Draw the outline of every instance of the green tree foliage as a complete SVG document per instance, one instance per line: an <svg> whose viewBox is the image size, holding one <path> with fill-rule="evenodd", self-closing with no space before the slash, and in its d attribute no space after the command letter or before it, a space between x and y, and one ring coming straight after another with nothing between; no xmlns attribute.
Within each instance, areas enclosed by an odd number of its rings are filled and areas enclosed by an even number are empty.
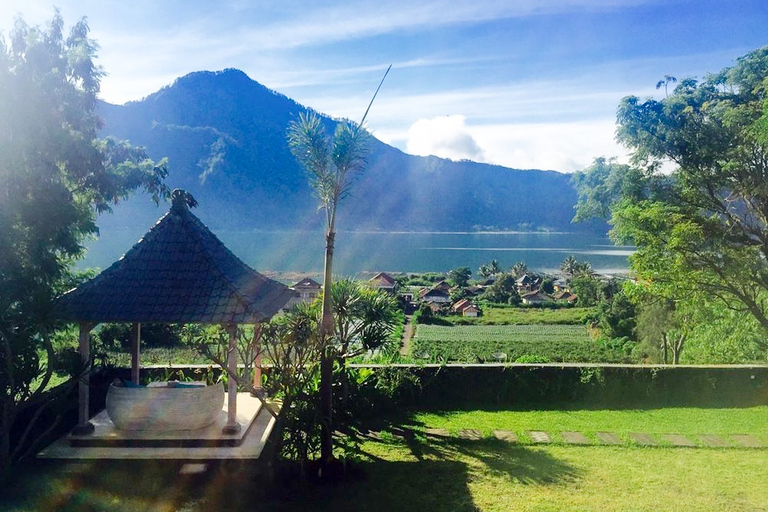
<svg viewBox="0 0 768 512"><path fill-rule="evenodd" d="M517 290L514 275L505 272L504 274L500 275L492 285L487 288L483 295L484 299L492 302L499 303L517 305L519 304L521 299Z"/></svg>
<svg viewBox="0 0 768 512"><path fill-rule="evenodd" d="M9 459L23 455L21 445L11 451L8 432L20 410L37 403L51 376L51 364L45 365L38 355L47 351L49 363L53 358L49 334L57 327L51 316L53 298L73 284L72 262L83 254L85 239L97 233L96 212L104 212L137 189L144 189L157 201L168 193L163 181L167 174L166 163L150 161L142 149L112 140L98 140L97 133L102 125L95 111L102 71L94 62L97 46L88 36L88 26L84 19L74 25L66 38L62 18L57 11L47 29L33 28L18 19L8 41L0 39L0 217L0 388L2 392L2 470L8 467Z"/></svg>
<svg viewBox="0 0 768 512"><path fill-rule="evenodd" d="M598 304L597 313L599 324L603 334L610 338L625 338L634 339L636 323L635 318L635 307L628 297L621 290L609 299L604 299Z"/></svg>
<svg viewBox="0 0 768 512"><path fill-rule="evenodd" d="M681 80L672 94L660 101L627 97L622 100L618 113L618 139L632 150L634 162L649 176L657 176L662 163L672 163L675 167L665 191L644 198L624 197L613 209L613 236L618 240L634 243L638 250L631 258L632 270L660 296L678 298L688 290L700 290L722 301L727 307L750 314L768 331L768 153L768 117L766 89L768 74L768 46L739 58L735 66L709 76L700 83L692 79Z"/></svg>
<svg viewBox="0 0 768 512"><path fill-rule="evenodd" d="M582 307L588 307L597 305L605 296L603 292L603 283L597 278L589 276L579 276L570 280L570 289L578 298L578 304Z"/></svg>
<svg viewBox="0 0 768 512"><path fill-rule="evenodd" d="M578 193L579 198L575 208L576 213L571 221L575 223L595 219L609 219L611 215L611 207L620 200L626 198L633 200L641 200L647 196L648 179L640 169L628 165L618 164L615 160L599 157L594 160L593 164L582 171L578 171L572 174L571 181ZM576 263L575 258L571 257L570 264Z"/></svg>
<svg viewBox="0 0 768 512"><path fill-rule="evenodd" d="M472 273L468 267L459 267L449 271L448 276L449 281L455 286L462 288L467 286Z"/></svg>

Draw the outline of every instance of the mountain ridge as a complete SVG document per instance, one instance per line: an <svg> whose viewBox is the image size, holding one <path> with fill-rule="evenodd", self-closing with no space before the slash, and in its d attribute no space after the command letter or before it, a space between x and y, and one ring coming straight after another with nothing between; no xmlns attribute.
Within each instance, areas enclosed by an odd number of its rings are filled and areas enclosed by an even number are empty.
<svg viewBox="0 0 768 512"><path fill-rule="evenodd" d="M244 229L292 229L317 227L323 220L305 174L287 149L286 126L302 112L315 111L255 81L239 70L231 68L220 71L198 71L184 76L142 99L117 106L101 102L98 110L105 122L102 133L144 146L153 159L169 156L169 186L188 189L200 201L200 217L211 226ZM568 175L550 170L519 170L491 164L409 155L374 138L366 171L357 178L350 197L346 198L339 211L340 230L439 231L507 230L601 231L605 226L570 224L576 197ZM162 214L137 196L115 209L115 215L99 218L101 229L145 221ZM330 134L338 121L320 114Z"/></svg>

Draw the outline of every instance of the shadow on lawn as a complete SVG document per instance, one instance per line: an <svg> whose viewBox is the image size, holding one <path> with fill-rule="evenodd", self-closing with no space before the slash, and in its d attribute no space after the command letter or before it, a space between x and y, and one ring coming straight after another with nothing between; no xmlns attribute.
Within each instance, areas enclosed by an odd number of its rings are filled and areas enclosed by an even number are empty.
<svg viewBox="0 0 768 512"><path fill-rule="evenodd" d="M460 512L478 512L467 485L469 480L467 465L455 460L416 462L365 462L356 464L354 473L345 483L333 485L297 485L293 482L284 482L276 488L270 488L267 478L252 464L244 464L225 470L217 464L210 463L206 472L195 475L178 475L181 464L161 461L106 461L85 463L31 464L24 469L25 473L0 501L0 509L34 511L115 511L119 512L192 511L349 511L372 512L420 510L448 510Z"/></svg>

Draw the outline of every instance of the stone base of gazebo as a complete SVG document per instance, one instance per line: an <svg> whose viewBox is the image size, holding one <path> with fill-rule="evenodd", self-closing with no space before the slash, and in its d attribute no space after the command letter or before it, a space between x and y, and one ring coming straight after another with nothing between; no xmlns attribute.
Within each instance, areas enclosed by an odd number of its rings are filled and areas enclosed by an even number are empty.
<svg viewBox="0 0 768 512"><path fill-rule="evenodd" d="M211 426L197 430L166 432L121 431L115 428L105 410L90 419L95 428L93 433L85 436L66 435L37 454L39 458L50 459L147 459L182 460L249 459L258 459L275 423L275 419L258 400L247 393L237 393L237 421L243 428L236 434L224 434L221 429L227 422L226 403L219 419Z"/></svg>

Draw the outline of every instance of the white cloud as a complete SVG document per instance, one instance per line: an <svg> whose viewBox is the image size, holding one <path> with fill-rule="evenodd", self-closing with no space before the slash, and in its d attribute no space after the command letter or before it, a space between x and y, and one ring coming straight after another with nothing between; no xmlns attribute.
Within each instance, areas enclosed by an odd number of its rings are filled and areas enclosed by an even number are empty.
<svg viewBox="0 0 768 512"><path fill-rule="evenodd" d="M485 150L486 161L508 167L520 169L549 169L564 172L571 172L582 169L591 164L595 157L617 157L624 164L628 159L628 151L614 140L615 122L611 117L607 119L570 122L527 123L523 124L495 124L472 127L472 135Z"/></svg>
<svg viewBox="0 0 768 512"><path fill-rule="evenodd" d="M465 117L460 115L442 116L429 119L421 119L415 122L408 131L407 151L412 154L425 156L432 155L455 160L468 159L476 161L485 161L484 152L469 132L465 124Z"/></svg>

